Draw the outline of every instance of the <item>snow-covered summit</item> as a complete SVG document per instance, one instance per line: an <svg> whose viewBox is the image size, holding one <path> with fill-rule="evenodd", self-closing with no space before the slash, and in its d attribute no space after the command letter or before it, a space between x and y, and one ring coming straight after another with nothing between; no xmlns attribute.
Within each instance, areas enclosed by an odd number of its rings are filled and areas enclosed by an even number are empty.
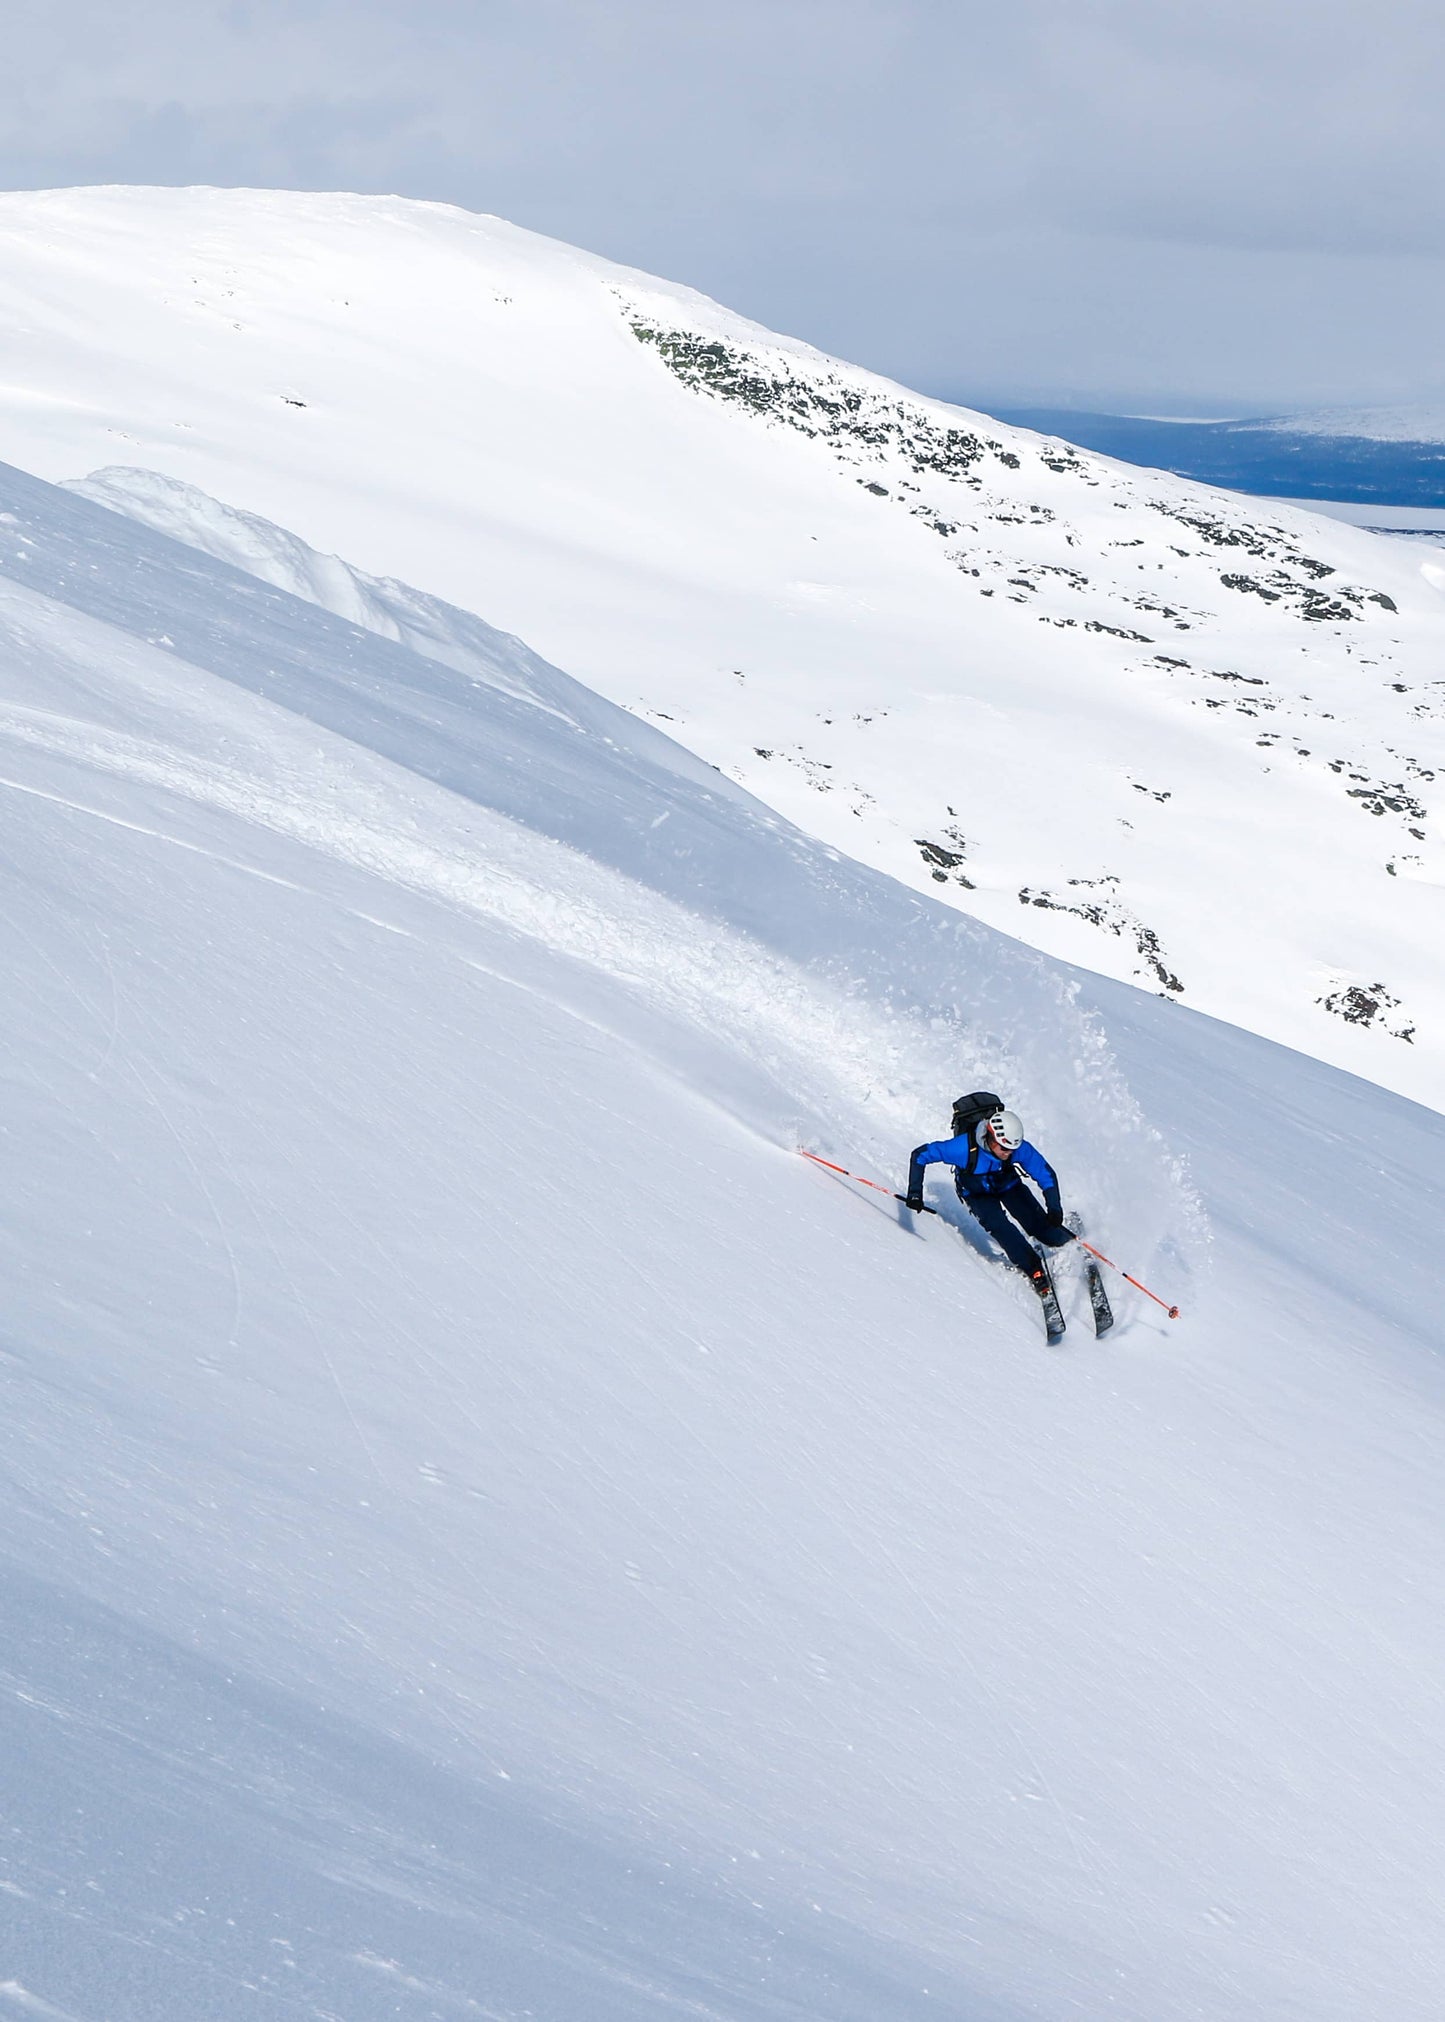
<svg viewBox="0 0 1445 2022"><path fill-rule="evenodd" d="M761 329L689 292L489 219L401 200L259 192L95 190L0 198L0 454L56 480L119 465L151 469L282 528L370 577L400 579L506 629L614 700L648 717L817 836L1053 953L1181 999L1437 1104L1445 1103L1445 990L1438 964L1445 584L1430 557L1352 529L1117 464L931 400Z"/></svg>

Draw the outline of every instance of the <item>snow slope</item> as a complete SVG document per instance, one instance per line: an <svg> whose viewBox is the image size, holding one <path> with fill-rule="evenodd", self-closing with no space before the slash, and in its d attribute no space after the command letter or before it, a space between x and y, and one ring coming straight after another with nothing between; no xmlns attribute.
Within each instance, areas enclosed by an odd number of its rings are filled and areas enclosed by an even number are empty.
<svg viewBox="0 0 1445 2022"><path fill-rule="evenodd" d="M102 190L13 194L0 200L0 455L55 480L128 465L184 482L378 578L396 578L505 628L612 699L651 717L812 834L1058 956L1164 992L1436 1105L1445 1105L1445 985L1439 965L1445 578L1423 549L1121 465L932 401L749 324L695 295L488 219L400 200L227 191Z"/></svg>
<svg viewBox="0 0 1445 2022"><path fill-rule="evenodd" d="M5 1924L0 2011L81 2022L708 2017L734 2022L1434 2017L1441 1977L1442 1380L1432 1304L1443 1122L1400 1099L1173 1004L1065 969L804 836L705 765L506 640L447 666L78 497L0 470L0 780L7 982L3 1248ZM972 1253L942 1186L919 1226L793 1156L797 1137L884 1176L971 1082L1005 1085L1116 1253L1184 1303L1177 1326L1124 1301L1115 1338L1047 1353L1027 1293Z"/></svg>

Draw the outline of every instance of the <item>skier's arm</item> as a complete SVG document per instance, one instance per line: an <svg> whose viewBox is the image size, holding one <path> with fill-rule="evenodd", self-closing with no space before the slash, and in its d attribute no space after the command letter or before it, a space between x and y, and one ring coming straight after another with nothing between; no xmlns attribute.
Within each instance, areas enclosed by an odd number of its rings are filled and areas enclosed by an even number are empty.
<svg viewBox="0 0 1445 2022"><path fill-rule="evenodd" d="M909 1206L916 1208L922 1205L922 1194L924 1171L929 1164L941 1162L960 1164L966 1163L969 1152L968 1139L959 1137L925 1144L915 1149L911 1155L906 1199Z"/></svg>
<svg viewBox="0 0 1445 2022"><path fill-rule="evenodd" d="M1049 1218L1053 1223L1061 1223L1063 1218L1059 1182L1053 1168L1030 1143L1024 1142L1014 1155L1013 1163L1022 1168L1040 1189Z"/></svg>

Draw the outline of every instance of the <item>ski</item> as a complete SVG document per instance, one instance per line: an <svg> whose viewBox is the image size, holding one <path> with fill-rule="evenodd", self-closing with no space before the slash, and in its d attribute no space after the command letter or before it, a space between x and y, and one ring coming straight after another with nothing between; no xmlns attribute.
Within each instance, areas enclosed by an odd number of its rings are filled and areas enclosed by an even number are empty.
<svg viewBox="0 0 1445 2022"><path fill-rule="evenodd" d="M1039 1294L1043 1311L1048 1345L1055 1345L1064 1337L1066 1326L1046 1256L1039 1254L1039 1261L1043 1282L1043 1291Z"/></svg>
<svg viewBox="0 0 1445 2022"><path fill-rule="evenodd" d="M1103 1337L1114 1325L1114 1317L1102 1274L1097 1264L1090 1260L1085 1265L1086 1282L1093 1316L1096 1337Z"/></svg>
<svg viewBox="0 0 1445 2022"><path fill-rule="evenodd" d="M1102 1337L1114 1326L1114 1316L1102 1274L1097 1264L1089 1256L1084 1265L1085 1279L1097 1339ZM1066 1216L1067 1225L1077 1239L1083 1236L1082 1217L1075 1211Z"/></svg>

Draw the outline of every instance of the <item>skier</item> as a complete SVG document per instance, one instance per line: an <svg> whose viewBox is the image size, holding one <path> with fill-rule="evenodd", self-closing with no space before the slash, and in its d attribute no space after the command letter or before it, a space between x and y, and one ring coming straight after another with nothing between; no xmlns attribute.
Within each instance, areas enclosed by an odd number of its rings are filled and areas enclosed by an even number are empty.
<svg viewBox="0 0 1445 2022"><path fill-rule="evenodd" d="M954 1137L918 1146L911 1155L906 1204L913 1211L921 1211L924 1168L935 1162L954 1165L957 1195L1046 1303L1053 1297L1048 1269L1028 1238L1054 1249L1074 1240L1074 1232L1064 1223L1059 1184L1053 1168L1024 1137L1021 1120L996 1096L981 1091L954 1104ZM1032 1179L1043 1195L1043 1207L1023 1183L1021 1173Z"/></svg>

